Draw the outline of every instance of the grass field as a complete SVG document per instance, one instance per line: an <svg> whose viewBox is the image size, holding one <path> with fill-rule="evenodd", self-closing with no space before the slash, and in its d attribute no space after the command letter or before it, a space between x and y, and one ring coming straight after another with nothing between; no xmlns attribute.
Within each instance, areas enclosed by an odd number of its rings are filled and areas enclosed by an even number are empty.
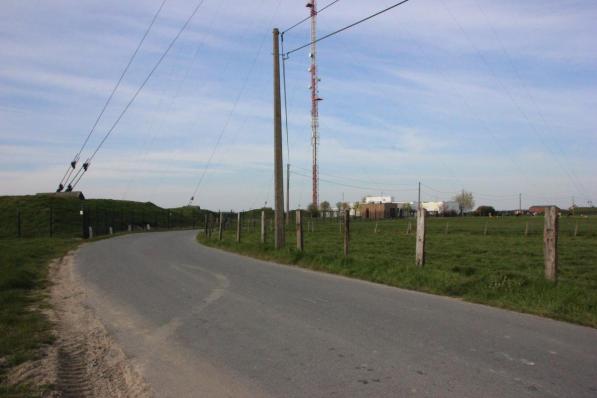
<svg viewBox="0 0 597 398"><path fill-rule="evenodd" d="M215 232L210 239L199 233L198 240L202 243L259 258L352 277L409 289L461 298L465 300L597 327L597 218L563 217L560 221L560 264L559 281L556 285L543 279L543 217L515 217L491 218L467 217L463 218L429 218L427 231L427 264L421 269L414 266L415 254L414 219L387 220L378 222L370 221L352 221L351 226L351 244L349 258L344 258L340 225L334 220L313 222L314 232L307 231L310 220L305 220L305 251L301 253L295 250L295 230L293 225L288 227L286 249L274 251L271 230L266 245L259 243L259 228L258 219L255 228L248 219L243 224L243 235L241 244L235 243L235 227L231 224L220 243ZM412 223L413 233L406 235L408 223ZM528 222L528 236L524 235Z"/></svg>
<svg viewBox="0 0 597 398"><path fill-rule="evenodd" d="M26 386L8 387L5 381L6 374L10 368L26 361L37 357L40 353L39 348L53 341L52 326L42 312L47 304L45 300L43 290L47 285L48 264L51 259L62 256L79 243L73 239L43 239L0 240L0 397L31 396L39 396L39 391L45 386Z"/></svg>

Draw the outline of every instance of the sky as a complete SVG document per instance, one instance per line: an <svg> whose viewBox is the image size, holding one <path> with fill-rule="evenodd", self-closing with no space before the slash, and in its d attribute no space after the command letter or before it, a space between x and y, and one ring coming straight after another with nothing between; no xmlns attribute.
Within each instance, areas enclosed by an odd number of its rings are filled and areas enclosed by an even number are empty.
<svg viewBox="0 0 597 398"><path fill-rule="evenodd" d="M392 195L396 201L416 201L418 181L422 182L422 200L449 200L464 188L474 194L476 204L505 209L518 209L520 193L523 207L550 203L565 207L597 202L597 23L597 4L594 0L562 1L411 0L405 4L318 44L320 87L320 199L331 202L360 200L365 195ZM273 204L273 127L272 28L284 30L309 14L304 0L205 1L99 151L77 187L88 197L149 201L168 207L184 206L195 192L194 204L214 210L244 210ZM54 191L86 137L162 0L53 0L3 0L0 19L0 196ZM311 146L308 48L291 54L287 60L288 142L284 137L284 163L291 163L291 208L308 206L311 195ZM82 161L91 155L200 0L168 0L82 154ZM391 0L340 0L318 16L318 31L321 36L395 3ZM304 24L284 34L286 51L309 42L309 24Z"/></svg>

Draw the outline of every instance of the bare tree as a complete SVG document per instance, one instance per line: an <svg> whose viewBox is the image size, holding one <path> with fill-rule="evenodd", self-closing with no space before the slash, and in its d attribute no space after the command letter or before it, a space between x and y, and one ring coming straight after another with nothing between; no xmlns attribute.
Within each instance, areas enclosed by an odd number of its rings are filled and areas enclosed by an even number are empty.
<svg viewBox="0 0 597 398"><path fill-rule="evenodd" d="M459 195L454 196L453 200L457 202L459 206L461 216L465 211L471 210L474 208L475 204L474 198L472 192L468 192L463 190L462 193L458 194Z"/></svg>
<svg viewBox="0 0 597 398"><path fill-rule="evenodd" d="M318 217L319 215L319 209L316 204L312 203L308 205L307 210L311 215L313 217Z"/></svg>

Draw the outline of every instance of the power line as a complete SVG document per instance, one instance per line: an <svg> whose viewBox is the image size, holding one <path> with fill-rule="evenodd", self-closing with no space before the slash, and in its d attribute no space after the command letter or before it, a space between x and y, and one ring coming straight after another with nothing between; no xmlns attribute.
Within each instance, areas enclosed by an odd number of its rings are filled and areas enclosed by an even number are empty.
<svg viewBox="0 0 597 398"><path fill-rule="evenodd" d="M443 0L441 1L448 14L472 47L476 54L481 60L487 68L496 82L500 85L507 97L512 103L529 125L531 130L543 145L548 152L550 152L559 167L569 179L573 188L582 194L586 194L584 187L576 181L568 170L561 162L559 158L551 147L547 145L546 141L541 136L537 128L525 110L521 106L515 98L510 90L499 78L491 65L470 37L468 33L452 12L447 3Z"/></svg>
<svg viewBox="0 0 597 398"><path fill-rule="evenodd" d="M63 184L69 179L79 160L81 154L95 130L119 87L147 37L153 27L165 4L169 0L163 0L158 9L155 13L149 25L129 60L112 90L111 93L105 102L81 147L73 159L60 183L59 191L64 188Z"/></svg>
<svg viewBox="0 0 597 398"><path fill-rule="evenodd" d="M345 187L365 190L372 191L376 191L381 187L362 186L344 183L326 179L321 179L320 177L320 180L331 184ZM311 178L312 177L305 174L304 174L292 171L291 174L294 174L303 177L307 178ZM401 192L405 192L416 191L416 189L400 189ZM398 192L396 191L390 190L389 192Z"/></svg>
<svg viewBox="0 0 597 398"><path fill-rule="evenodd" d="M203 4L205 0L200 0L199 2L171 42L169 44L147 76L120 114L116 120L98 145L92 154L79 170L69 185L71 190L76 186L89 167L90 163L117 126L130 107L134 102L152 76L171 50L179 38L186 29L191 21L197 13L200 8Z"/></svg>
<svg viewBox="0 0 597 398"><path fill-rule="evenodd" d="M312 16L309 16L305 18L296 23L282 32L281 33L282 36L287 32L291 30L312 18ZM321 13L322 12L328 8L339 2L341 0L335 0L323 7L319 10L317 10L317 14Z"/></svg>
<svg viewBox="0 0 597 398"><path fill-rule="evenodd" d="M351 28L384 13L393 9L411 0L403 0L393 5L362 19L328 34L322 37L305 44L287 52L286 54L283 54L283 56L287 57L291 54L300 50L301 50L335 35Z"/></svg>
<svg viewBox="0 0 597 398"><path fill-rule="evenodd" d="M412 186L412 184L400 184L392 183L388 184L383 182L367 180L358 179L353 177L344 176L340 176L328 173L319 173L327 177L346 180L351 180L356 182L376 185L386 187L393 187L397 189L403 189L399 187ZM302 170L306 172L310 172L311 171L303 167L295 166L294 167Z"/></svg>
<svg viewBox="0 0 597 398"><path fill-rule="evenodd" d="M262 39L259 47L241 87L241 88L236 97L232 108L229 113L225 123L221 130L199 180L196 185L192 195L188 203L188 206L192 204L199 189L208 171L214 156L228 127L239 102L244 93L251 75L264 46L268 33L266 32ZM277 6L272 15L271 19L272 21L281 3L281 0L279 0Z"/></svg>

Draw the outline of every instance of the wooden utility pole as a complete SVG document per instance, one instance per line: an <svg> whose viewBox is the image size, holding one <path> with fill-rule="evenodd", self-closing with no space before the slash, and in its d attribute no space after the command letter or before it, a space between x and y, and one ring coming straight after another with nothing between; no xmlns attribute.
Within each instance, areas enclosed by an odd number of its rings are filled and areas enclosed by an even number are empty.
<svg viewBox="0 0 597 398"><path fill-rule="evenodd" d="M219 221L218 239L221 241L223 238L223 220L222 213L220 210L219 214L219 218L218 223Z"/></svg>
<svg viewBox="0 0 597 398"><path fill-rule="evenodd" d="M301 210L296 210L296 246L297 250L302 252L304 249L303 226L302 221L302 214Z"/></svg>
<svg viewBox="0 0 597 398"><path fill-rule="evenodd" d="M344 257L348 257L349 253L350 235L350 212L348 209L344 211Z"/></svg>
<svg viewBox="0 0 597 398"><path fill-rule="evenodd" d="M274 68L274 166L275 182L274 180L275 190L275 232L274 247L278 249L282 248L285 243L284 208L283 169L282 138L281 103L280 80L280 74L279 31L276 27L273 31L273 46Z"/></svg>
<svg viewBox="0 0 597 398"><path fill-rule="evenodd" d="M241 239L241 212L238 212L237 216L236 235L236 242L239 243L240 243Z"/></svg>
<svg viewBox="0 0 597 398"><path fill-rule="evenodd" d="M426 224L426 211L420 204L417 213L417 218L416 241L416 266L423 267L425 263L425 244L426 230L425 232Z"/></svg>
<svg viewBox="0 0 597 398"><path fill-rule="evenodd" d="M262 210L261 215L261 243L264 244L265 244L266 240L266 217L265 210Z"/></svg>
<svg viewBox="0 0 597 398"><path fill-rule="evenodd" d="M557 248L559 224L557 209L554 205L545 209L544 236L544 254L545 274L545 278L556 283L557 279L558 257L558 248Z"/></svg>

